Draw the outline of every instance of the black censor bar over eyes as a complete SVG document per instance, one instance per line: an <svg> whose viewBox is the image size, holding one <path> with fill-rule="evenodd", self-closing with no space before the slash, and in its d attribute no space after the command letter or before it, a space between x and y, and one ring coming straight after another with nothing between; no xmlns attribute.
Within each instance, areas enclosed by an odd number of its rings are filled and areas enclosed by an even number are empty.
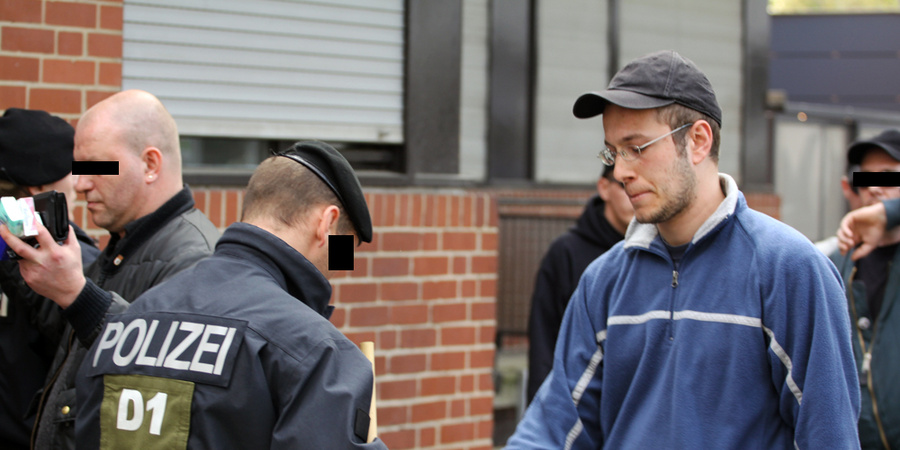
<svg viewBox="0 0 900 450"><path fill-rule="evenodd" d="M854 187L900 187L900 172L853 172L853 176L852 183Z"/></svg>
<svg viewBox="0 0 900 450"><path fill-rule="evenodd" d="M336 271L339 270L354 270L354 235L328 235L328 270Z"/></svg>
<svg viewBox="0 0 900 450"><path fill-rule="evenodd" d="M72 175L119 175L118 161L72 161Z"/></svg>

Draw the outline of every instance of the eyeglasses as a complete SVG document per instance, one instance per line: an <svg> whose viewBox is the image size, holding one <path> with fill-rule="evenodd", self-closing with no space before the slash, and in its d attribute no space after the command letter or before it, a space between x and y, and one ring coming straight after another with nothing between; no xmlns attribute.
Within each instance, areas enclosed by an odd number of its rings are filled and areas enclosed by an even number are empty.
<svg viewBox="0 0 900 450"><path fill-rule="evenodd" d="M605 147L599 152L598 156L604 165L613 166L617 155L626 161L631 161L635 160L641 156L642 151L651 145L689 126L693 125L693 123L687 123L671 131L640 146L626 146L622 151L612 151L609 147Z"/></svg>

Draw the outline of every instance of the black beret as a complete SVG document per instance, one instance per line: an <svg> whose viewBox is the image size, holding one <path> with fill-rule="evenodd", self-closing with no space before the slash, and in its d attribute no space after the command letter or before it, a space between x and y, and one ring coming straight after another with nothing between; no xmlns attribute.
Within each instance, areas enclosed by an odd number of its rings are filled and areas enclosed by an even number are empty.
<svg viewBox="0 0 900 450"><path fill-rule="evenodd" d="M302 141L296 143L286 150L277 154L291 159L302 164L319 177L334 192L354 226L361 241L372 242L372 225L368 207L365 200L359 180L349 163L336 149L326 143L318 141Z"/></svg>
<svg viewBox="0 0 900 450"><path fill-rule="evenodd" d="M72 171L74 139L74 129L69 123L59 117L53 116L44 111L9 108L0 119L0 169L0 179L11 181L22 186L40 186L60 180Z"/></svg>

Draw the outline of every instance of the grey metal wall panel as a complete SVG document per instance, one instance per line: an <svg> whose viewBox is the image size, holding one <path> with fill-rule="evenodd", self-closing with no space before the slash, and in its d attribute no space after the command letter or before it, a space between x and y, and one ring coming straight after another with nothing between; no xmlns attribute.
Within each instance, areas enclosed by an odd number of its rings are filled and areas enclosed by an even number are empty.
<svg viewBox="0 0 900 450"><path fill-rule="evenodd" d="M123 89L140 88L156 94L173 114L183 135L294 139L303 137L347 141L398 143L403 141L404 0L332 0L327 3L299 1L265 0L251 2L232 0L180 0L126 1L124 10Z"/></svg>

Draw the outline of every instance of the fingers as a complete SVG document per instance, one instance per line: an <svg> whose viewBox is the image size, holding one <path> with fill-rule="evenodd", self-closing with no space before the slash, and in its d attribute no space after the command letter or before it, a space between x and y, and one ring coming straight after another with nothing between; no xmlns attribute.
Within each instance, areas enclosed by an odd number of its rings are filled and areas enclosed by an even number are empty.
<svg viewBox="0 0 900 450"><path fill-rule="evenodd" d="M24 259L29 260L34 260L38 252L33 248L11 233L4 224L0 224L0 237L6 242L7 246ZM43 232L47 233L46 228Z"/></svg>
<svg viewBox="0 0 900 450"><path fill-rule="evenodd" d="M873 251L878 246L871 244L863 243L856 249L851 257L851 261L857 261L863 258Z"/></svg>

